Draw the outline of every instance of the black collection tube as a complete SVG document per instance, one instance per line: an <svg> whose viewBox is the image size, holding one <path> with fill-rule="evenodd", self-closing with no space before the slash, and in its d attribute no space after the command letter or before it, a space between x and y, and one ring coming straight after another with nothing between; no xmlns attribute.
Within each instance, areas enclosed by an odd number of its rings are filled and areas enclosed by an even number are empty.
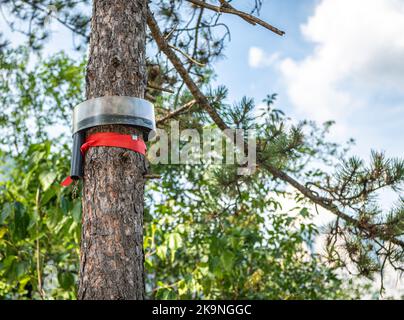
<svg viewBox="0 0 404 320"><path fill-rule="evenodd" d="M71 162L71 168L70 175L73 180L77 180L83 177L83 157L80 149L83 144L84 144L85 140L85 130L84 130L74 133L73 136L73 144Z"/></svg>

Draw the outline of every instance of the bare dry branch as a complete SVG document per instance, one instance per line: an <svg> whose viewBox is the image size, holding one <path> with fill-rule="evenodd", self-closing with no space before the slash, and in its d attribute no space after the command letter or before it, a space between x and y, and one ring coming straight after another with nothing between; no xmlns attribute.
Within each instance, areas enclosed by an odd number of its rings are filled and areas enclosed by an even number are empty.
<svg viewBox="0 0 404 320"><path fill-rule="evenodd" d="M193 106L196 104L196 100L192 100L187 103L183 105L183 106L172 112L168 114L162 118L157 120L156 123L156 125L160 125L164 123L166 121L188 110Z"/></svg>
<svg viewBox="0 0 404 320"><path fill-rule="evenodd" d="M196 60L185 52L177 47L173 45L169 44L168 45L169 47L179 52L180 53L193 63L201 67L203 67L206 65Z"/></svg>
<svg viewBox="0 0 404 320"><path fill-rule="evenodd" d="M199 0L186 0L189 2L197 6L206 8L210 10L215 11L219 13L226 13L236 15L242 18L250 23L254 25L258 24L271 31L281 36L285 35L285 32L252 15L239 10L235 9L227 3L224 7L222 2L222 6L217 6L209 4Z"/></svg>
<svg viewBox="0 0 404 320"><path fill-rule="evenodd" d="M152 102L156 102L156 98L152 95L150 93L146 92L145 95L145 97L146 99L151 101Z"/></svg>

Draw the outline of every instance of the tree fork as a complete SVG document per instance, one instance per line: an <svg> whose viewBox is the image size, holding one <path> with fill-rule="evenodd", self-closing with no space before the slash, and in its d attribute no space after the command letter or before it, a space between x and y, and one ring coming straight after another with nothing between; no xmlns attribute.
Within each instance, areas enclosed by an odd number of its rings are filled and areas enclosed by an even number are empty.
<svg viewBox="0 0 404 320"><path fill-rule="evenodd" d="M144 203L144 175L146 171L146 161L143 155L128 150L112 147L89 148L85 158L84 171L82 234L80 261L80 273L78 295L78 299L144 299L143 209ZM111 95L139 97L143 98L147 84L145 56L147 0L93 0L89 58L87 67L86 86L87 99ZM87 134L98 132L117 132L127 134L140 134L139 130L133 127L114 125L92 128Z"/></svg>

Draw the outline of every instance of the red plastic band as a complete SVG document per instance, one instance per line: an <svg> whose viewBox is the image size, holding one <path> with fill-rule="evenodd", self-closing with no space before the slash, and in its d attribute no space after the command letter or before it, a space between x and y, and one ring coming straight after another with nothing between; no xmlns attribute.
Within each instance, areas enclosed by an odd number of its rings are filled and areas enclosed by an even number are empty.
<svg viewBox="0 0 404 320"><path fill-rule="evenodd" d="M63 180L61 184L61 186L67 187L68 186L73 182L73 179L69 176Z"/></svg>
<svg viewBox="0 0 404 320"><path fill-rule="evenodd" d="M145 155L146 153L146 146L143 140L138 138L137 136L128 135L116 133L112 133L108 132L109 133L100 132L102 133L96 133L91 135L87 138L85 143L81 147L81 151L83 156L90 147L104 146L113 147L118 147L128 149L139 153Z"/></svg>
<svg viewBox="0 0 404 320"><path fill-rule="evenodd" d="M131 150L139 153L145 156L146 152L146 146L143 140L135 136L110 132L102 132L93 134L87 137L86 141L81 147L81 151L84 157L87 150L91 147L96 147L100 146L109 147L117 147ZM60 184L63 186L69 186L74 180L69 176Z"/></svg>

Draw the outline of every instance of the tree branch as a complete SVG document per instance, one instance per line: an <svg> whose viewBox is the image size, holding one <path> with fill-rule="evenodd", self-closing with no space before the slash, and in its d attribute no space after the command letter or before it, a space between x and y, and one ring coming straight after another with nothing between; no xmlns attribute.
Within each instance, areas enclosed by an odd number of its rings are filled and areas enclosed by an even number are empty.
<svg viewBox="0 0 404 320"><path fill-rule="evenodd" d="M169 47L179 52L180 53L193 63L201 67L202 67L206 66L202 63L196 60L185 52L177 47L173 46L175 45L168 44Z"/></svg>
<svg viewBox="0 0 404 320"><path fill-rule="evenodd" d="M174 94L174 93L175 92L170 89L161 87L153 83L148 82L147 85L147 89L149 89L165 92L169 93Z"/></svg>
<svg viewBox="0 0 404 320"><path fill-rule="evenodd" d="M156 123L156 125L160 125L164 123L166 121L186 111L196 104L196 100L192 100L187 103L183 105L183 106L168 114L162 118L157 120Z"/></svg>
<svg viewBox="0 0 404 320"><path fill-rule="evenodd" d="M197 6L205 8L214 11L218 13L226 13L236 15L247 21L251 24L255 25L258 24L271 31L281 36L285 35L285 32L250 14L235 9L227 3L227 6L217 6L209 4L199 0L186 0L189 2Z"/></svg>
<svg viewBox="0 0 404 320"><path fill-rule="evenodd" d="M57 17L52 17L54 18L61 24L74 33L75 33L85 38L88 43L89 40L89 36L79 30L77 30L74 26L70 25L67 21L63 21L63 20L56 16ZM22 0L22 2L26 4L31 6L33 8L45 13L49 13L47 9L40 6L34 2L26 1L27 0Z"/></svg>

